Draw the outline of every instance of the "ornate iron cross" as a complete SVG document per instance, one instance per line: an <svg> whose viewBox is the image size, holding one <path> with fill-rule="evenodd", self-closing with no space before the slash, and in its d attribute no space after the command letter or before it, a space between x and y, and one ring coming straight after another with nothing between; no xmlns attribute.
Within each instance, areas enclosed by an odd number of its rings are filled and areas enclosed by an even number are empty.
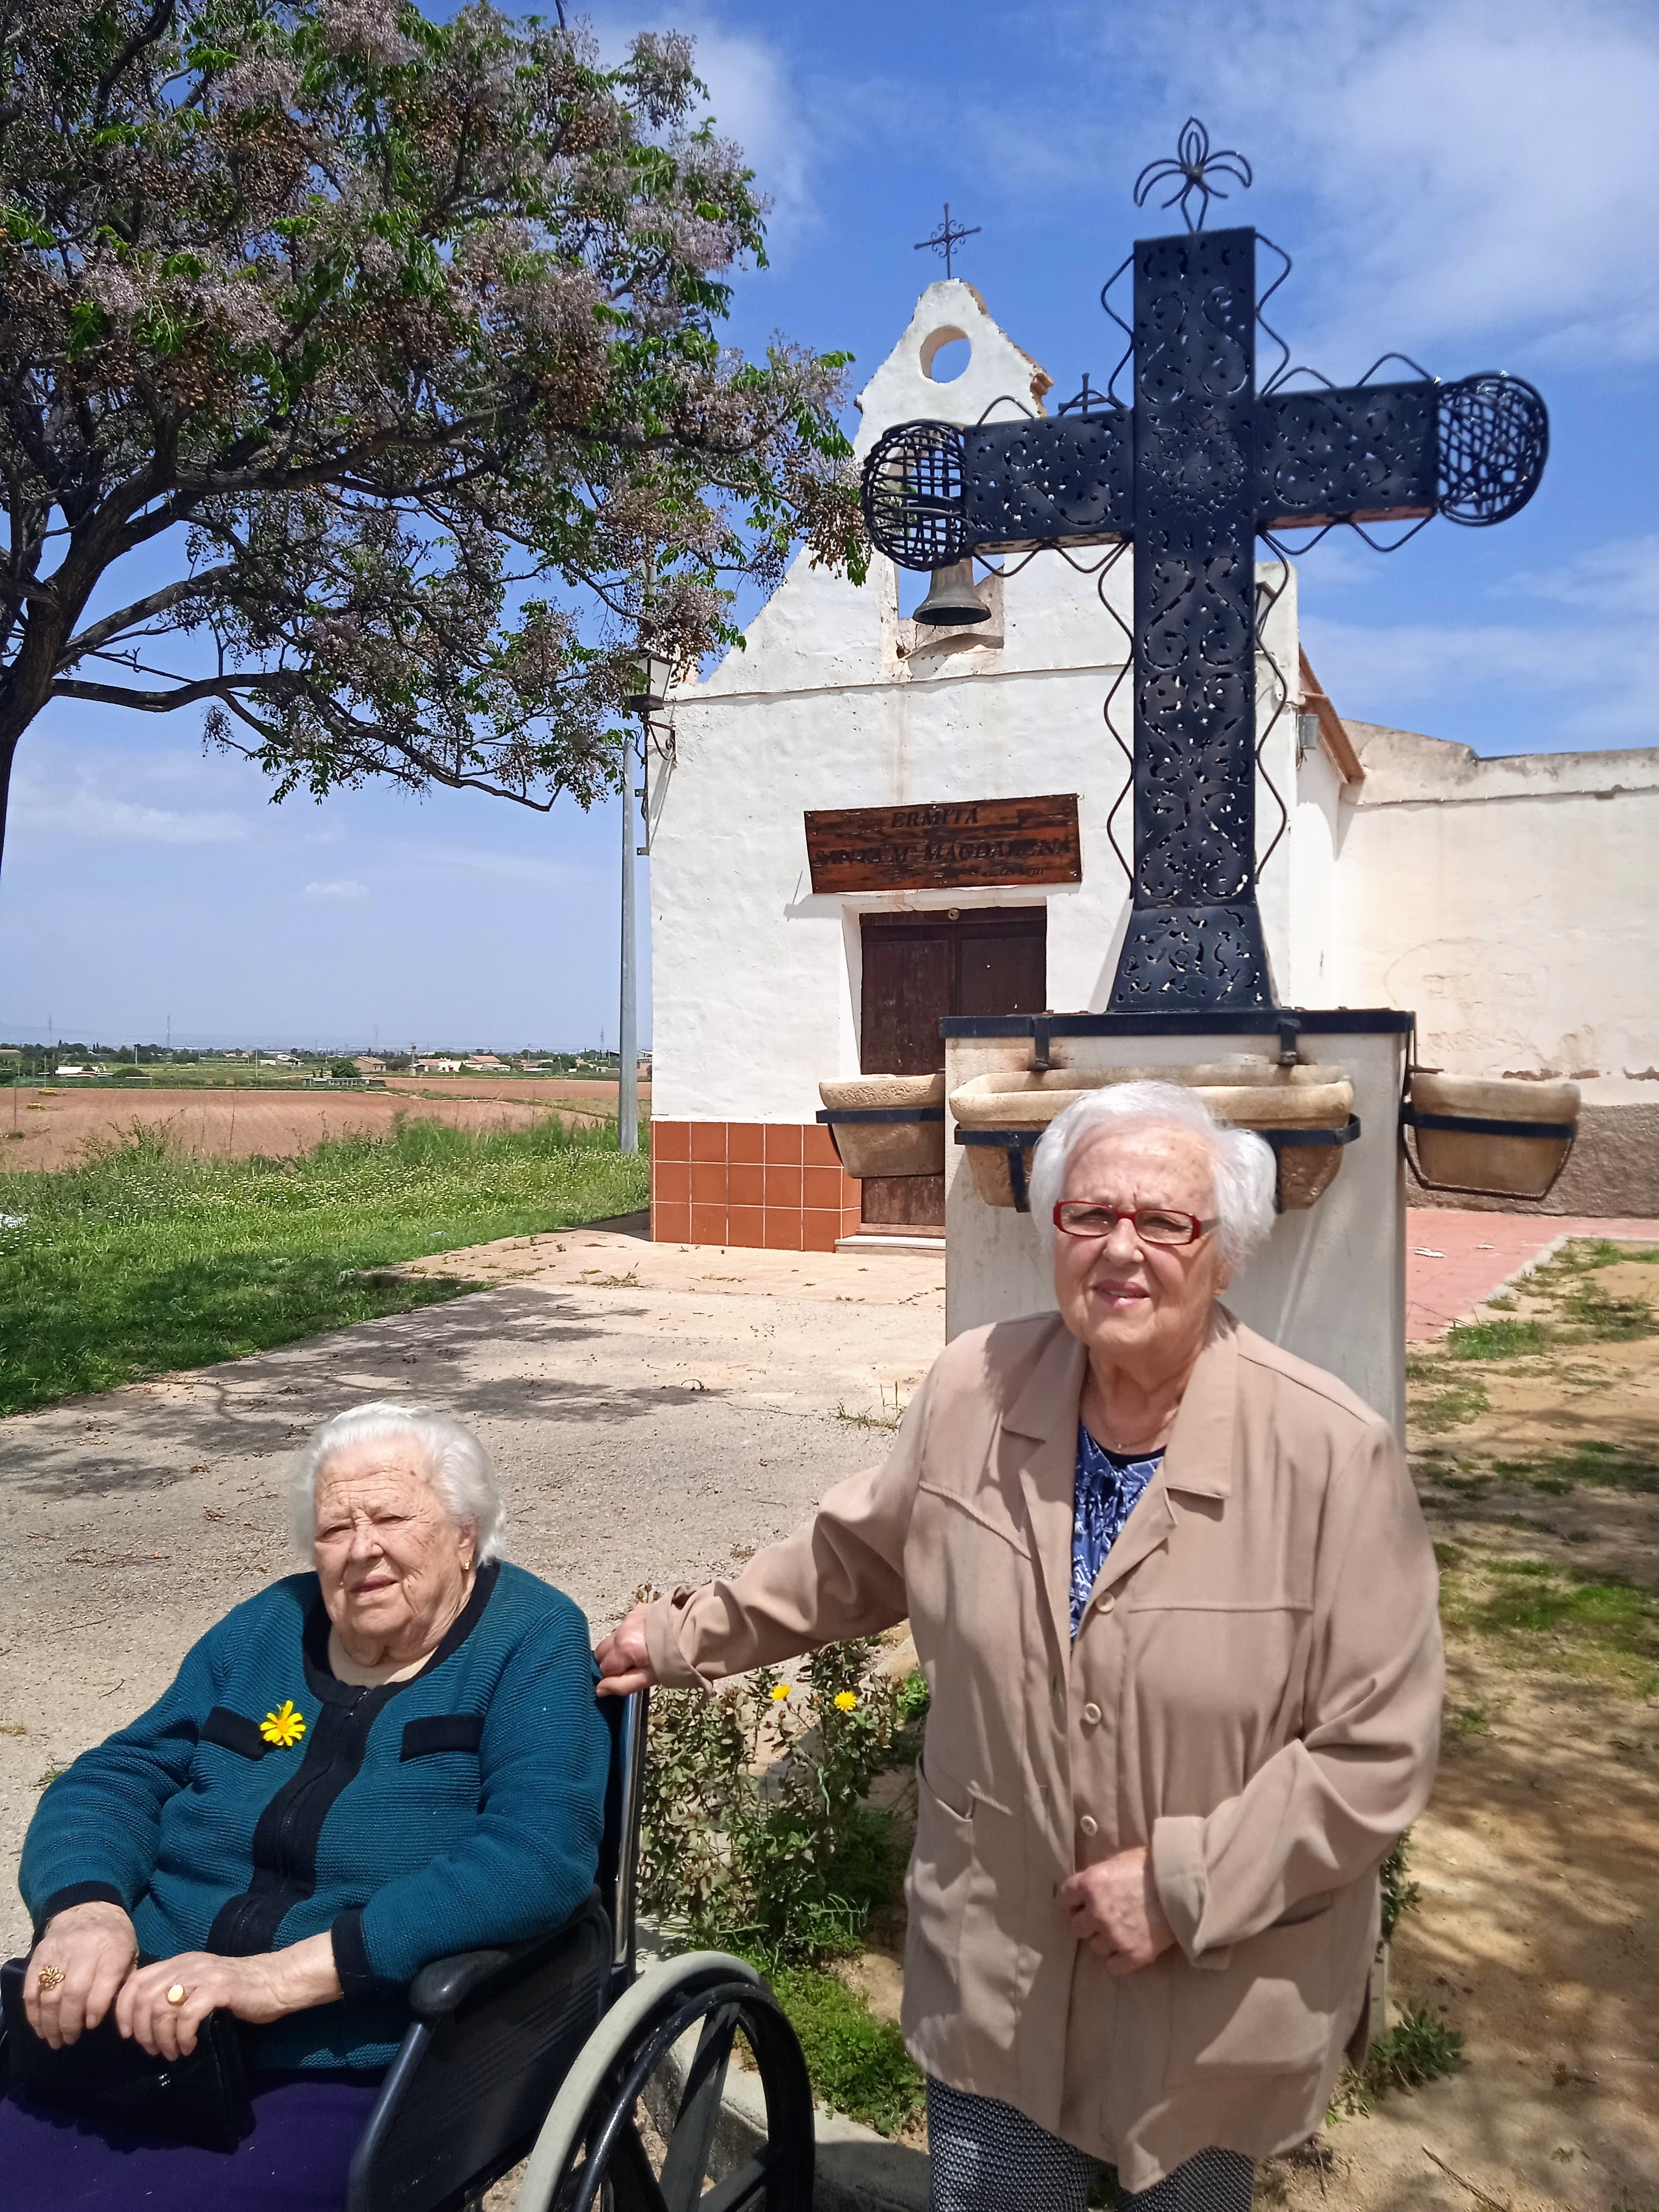
<svg viewBox="0 0 1659 2212"><path fill-rule="evenodd" d="M1133 246L1133 408L1090 392L1058 416L958 425L922 420L895 427L877 443L863 471L864 509L874 544L902 567L928 570L979 554L1133 542L1133 849L1132 908L1110 1000L1112 1012L1248 1010L1275 1004L1256 896L1255 538L1278 530L1442 515L1467 525L1492 524L1520 511L1537 488L1548 447L1543 400L1522 380L1504 374L1287 390L1256 388L1256 232L1243 228L1141 240Z"/></svg>
<svg viewBox="0 0 1659 2212"><path fill-rule="evenodd" d="M980 234L981 226L964 228L952 225L949 203L944 203L944 220L941 228L927 240L916 242L915 250L933 250L942 253L945 259L947 280L952 274L952 256L954 248L964 239Z"/></svg>

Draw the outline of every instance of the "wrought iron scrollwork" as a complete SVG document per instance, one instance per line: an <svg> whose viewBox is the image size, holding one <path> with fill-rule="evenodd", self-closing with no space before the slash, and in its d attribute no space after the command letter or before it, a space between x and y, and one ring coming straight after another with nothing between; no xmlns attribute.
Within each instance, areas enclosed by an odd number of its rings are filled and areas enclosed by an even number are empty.
<svg viewBox="0 0 1659 2212"><path fill-rule="evenodd" d="M930 570L963 559L969 550L963 495L963 434L957 426L939 422L919 421L899 425L884 434L867 458L863 472L860 502L873 544L901 567Z"/></svg>
<svg viewBox="0 0 1659 2212"><path fill-rule="evenodd" d="M1469 526L1486 526L1510 518L1527 505L1538 487L1548 453L1548 416L1543 398L1524 379L1501 374L1478 375L1438 386L1439 479L1438 511L1449 520Z"/></svg>
<svg viewBox="0 0 1659 2212"><path fill-rule="evenodd" d="M1190 234L1201 230L1211 198L1227 198L1227 193L1209 179L1222 175L1248 189L1253 182L1250 163L1233 149L1211 149L1206 126L1196 118L1188 118L1180 134L1176 158L1149 162L1139 173L1133 191L1136 206L1143 206L1151 191L1160 183L1173 182L1175 188L1160 204L1165 209L1177 205ZM1194 194L1200 195L1199 216L1195 223L1188 204Z"/></svg>
<svg viewBox="0 0 1659 2212"><path fill-rule="evenodd" d="M1134 246L1133 326L1101 295L1131 344L1103 395L1087 381L1057 416L973 425L911 422L887 433L866 463L863 505L874 544L903 567L933 569L976 551L1016 554L1095 545L1133 546L1133 907L1110 1003L1114 1009L1270 1007L1273 998L1255 890L1257 775L1273 793L1282 836L1288 812L1261 758L1266 738L1290 701L1290 686L1259 633L1255 544L1275 532L1399 520L1418 529L1437 513L1464 525L1489 525L1519 512L1534 493L1548 453L1548 418L1540 396L1519 378L1488 374L1443 385L1426 376L1374 385L1369 377L1402 357L1385 355L1356 386L1287 388L1289 348L1264 388L1255 378L1259 313L1289 269L1257 300L1254 229L1204 232L1188 204L1217 196L1216 174L1249 184L1249 166L1230 150L1212 155L1200 125L1188 122L1176 161L1150 165L1136 187L1139 204L1158 181L1173 182L1189 232ZM1273 690L1273 712L1258 732L1257 655L1265 654ZM1133 408L1116 396L1117 374L1133 361ZM1111 711L1121 672L1106 701L1106 726L1122 745Z"/></svg>

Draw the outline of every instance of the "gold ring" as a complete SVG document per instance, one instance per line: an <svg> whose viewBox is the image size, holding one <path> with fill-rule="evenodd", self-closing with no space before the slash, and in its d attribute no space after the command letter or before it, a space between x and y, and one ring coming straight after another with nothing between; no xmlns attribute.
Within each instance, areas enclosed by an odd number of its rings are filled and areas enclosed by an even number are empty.
<svg viewBox="0 0 1659 2212"><path fill-rule="evenodd" d="M166 1990L166 2001L172 2006L177 2007L183 2004L188 1993L182 1984L175 1983Z"/></svg>
<svg viewBox="0 0 1659 2212"><path fill-rule="evenodd" d="M40 1992L49 1991L60 1986L66 1978L64 1968L54 1964L49 1964L40 1968L37 1979L37 1990Z"/></svg>

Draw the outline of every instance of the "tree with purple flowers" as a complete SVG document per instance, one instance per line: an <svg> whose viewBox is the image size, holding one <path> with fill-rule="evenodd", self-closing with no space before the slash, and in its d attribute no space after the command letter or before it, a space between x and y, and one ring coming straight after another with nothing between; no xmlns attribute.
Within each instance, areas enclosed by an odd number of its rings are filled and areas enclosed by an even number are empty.
<svg viewBox="0 0 1659 2212"><path fill-rule="evenodd" d="M510 20L476 4L442 25L387 0L0 0L0 825L16 744L51 700L78 700L164 714L204 708L208 739L257 760L283 796L389 776L406 786L477 788L544 810L566 793L585 806L617 782L616 719L647 653L683 669L736 638L732 599L745 580L769 588L798 545L862 577L866 547L837 409L846 359L775 343L760 362L720 343L733 269L763 258L763 205L738 149L715 134L684 38L642 34L609 67L586 28Z"/></svg>

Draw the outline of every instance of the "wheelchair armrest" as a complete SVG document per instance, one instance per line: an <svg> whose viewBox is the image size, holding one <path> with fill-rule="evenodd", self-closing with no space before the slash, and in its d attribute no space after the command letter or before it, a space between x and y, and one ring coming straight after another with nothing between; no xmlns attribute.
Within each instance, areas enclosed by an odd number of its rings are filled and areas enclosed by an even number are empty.
<svg viewBox="0 0 1659 2212"><path fill-rule="evenodd" d="M562 1948L575 1922L604 1911L596 1888L566 1923L542 1936L512 1945L460 1952L430 1960L418 1971L409 1986L408 2002L415 2019L434 2027L456 2012L465 2001L483 1990L504 1987L538 1971L555 1952Z"/></svg>
<svg viewBox="0 0 1659 2212"><path fill-rule="evenodd" d="M409 2005L416 2018L432 2024L454 2012L466 1997L510 1967L520 1953L540 1946L525 1945L453 1954L428 1962L416 1974L409 1989Z"/></svg>

